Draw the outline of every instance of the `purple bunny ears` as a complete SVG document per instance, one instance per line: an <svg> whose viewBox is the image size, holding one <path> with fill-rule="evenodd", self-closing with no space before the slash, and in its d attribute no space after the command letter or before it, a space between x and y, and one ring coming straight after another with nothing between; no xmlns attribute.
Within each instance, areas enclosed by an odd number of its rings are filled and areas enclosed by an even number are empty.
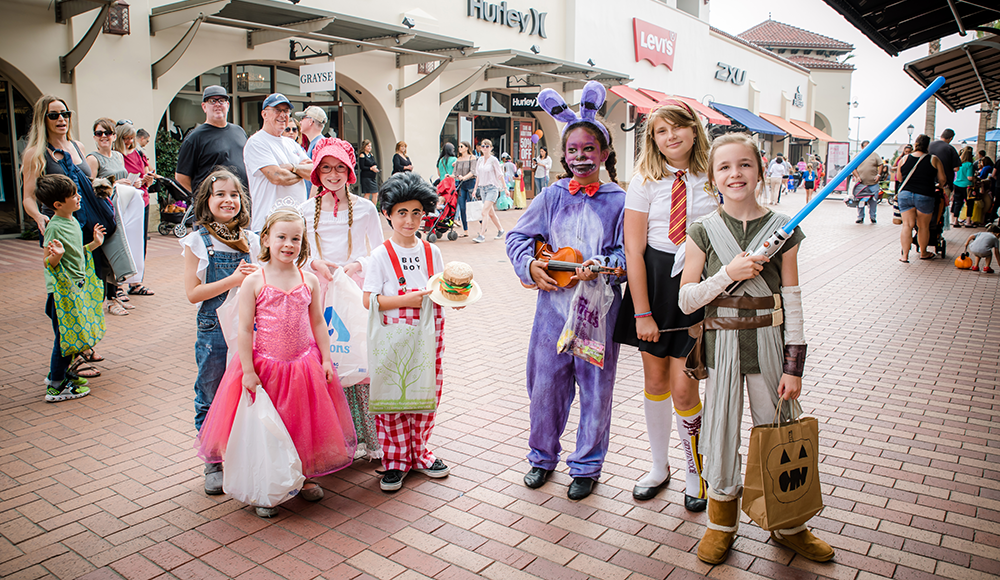
<svg viewBox="0 0 1000 580"><path fill-rule="evenodd" d="M604 135L606 142L610 143L610 138L606 127L596 119L596 114L605 101L606 91L604 85L596 81L589 81L584 87L580 105L581 115L578 115L568 107L563 98L554 89L543 89L538 96L538 104L555 119L566 124L561 131L564 135L566 128L578 123L587 123L595 127Z"/></svg>

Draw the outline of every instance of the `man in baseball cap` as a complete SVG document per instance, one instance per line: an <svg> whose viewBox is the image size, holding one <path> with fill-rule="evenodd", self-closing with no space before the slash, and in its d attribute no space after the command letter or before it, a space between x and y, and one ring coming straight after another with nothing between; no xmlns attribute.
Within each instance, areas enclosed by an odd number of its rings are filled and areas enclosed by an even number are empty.
<svg viewBox="0 0 1000 580"><path fill-rule="evenodd" d="M317 106L309 106L304 111L294 114L300 119L301 133L309 139L309 144L307 150L307 154L311 157L318 141L328 120L327 115L323 109Z"/></svg>
<svg viewBox="0 0 1000 580"><path fill-rule="evenodd" d="M243 159L243 149L247 139L246 133L240 126L228 122L228 115L230 107L230 98L225 88L218 85L211 85L204 89L202 107L205 114L205 122L187 134L180 147L174 178L179 184L188 190L194 192L205 177L217 166L229 168L237 174L246 187L248 180Z"/></svg>
<svg viewBox="0 0 1000 580"><path fill-rule="evenodd" d="M309 179L312 169L312 161L296 141L282 137L282 131L286 127L293 106L283 94L273 93L263 101L261 115L263 122L262 128L248 139L243 154L249 181L249 191L252 203L251 229L256 232L262 230L267 213L278 199L290 197L300 203L306 200L308 193L303 179Z"/></svg>

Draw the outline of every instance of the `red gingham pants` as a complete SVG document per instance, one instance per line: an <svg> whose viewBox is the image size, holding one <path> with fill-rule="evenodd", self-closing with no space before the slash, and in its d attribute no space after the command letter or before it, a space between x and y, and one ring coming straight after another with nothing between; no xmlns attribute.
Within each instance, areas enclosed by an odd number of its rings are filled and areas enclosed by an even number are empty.
<svg viewBox="0 0 1000 580"><path fill-rule="evenodd" d="M406 472L413 468L430 468L436 459L434 455L426 446L433 430L436 412L428 413L397 413L376 415L376 424L379 442L383 451L382 463L385 470L396 469ZM436 400L439 404L443 384L442 359L444 350L443 333L444 319L442 307L434 304L434 311L436 354L435 368L436 380ZM398 318L385 318L386 324L397 324L402 323L414 325L419 318L420 309L408 308L400 308Z"/></svg>

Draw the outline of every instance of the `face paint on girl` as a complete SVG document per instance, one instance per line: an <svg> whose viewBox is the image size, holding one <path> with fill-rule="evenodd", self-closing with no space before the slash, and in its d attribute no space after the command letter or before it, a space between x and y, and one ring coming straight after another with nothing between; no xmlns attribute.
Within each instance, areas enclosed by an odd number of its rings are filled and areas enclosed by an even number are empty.
<svg viewBox="0 0 1000 580"><path fill-rule="evenodd" d="M576 180L582 184L590 183L599 179L600 166L608 157L610 153L602 150L598 138L585 128L579 127L570 132L566 138L565 159Z"/></svg>

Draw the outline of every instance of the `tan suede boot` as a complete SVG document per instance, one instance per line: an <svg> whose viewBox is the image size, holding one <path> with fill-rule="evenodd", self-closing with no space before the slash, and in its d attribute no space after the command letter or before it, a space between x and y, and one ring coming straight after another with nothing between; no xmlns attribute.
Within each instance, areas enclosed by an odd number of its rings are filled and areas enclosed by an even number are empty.
<svg viewBox="0 0 1000 580"><path fill-rule="evenodd" d="M796 528L772 531L771 539L780 544L811 560L818 562L826 562L832 559L835 553L830 545L817 537L803 525Z"/></svg>
<svg viewBox="0 0 1000 580"><path fill-rule="evenodd" d="M721 496L710 491L708 501L709 524L703 537L700 542L697 554L699 559L708 564L715 565L723 562L727 557L730 548L735 539L739 521L739 498L732 496Z"/></svg>

